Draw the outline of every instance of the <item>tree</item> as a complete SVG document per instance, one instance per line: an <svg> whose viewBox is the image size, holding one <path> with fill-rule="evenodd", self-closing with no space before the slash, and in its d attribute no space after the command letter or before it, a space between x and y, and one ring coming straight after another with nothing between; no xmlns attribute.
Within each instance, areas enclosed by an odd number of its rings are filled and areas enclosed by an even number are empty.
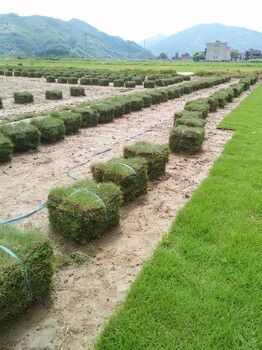
<svg viewBox="0 0 262 350"><path fill-rule="evenodd" d="M201 61L205 60L205 55L201 52L196 52L192 57L193 61Z"/></svg>
<svg viewBox="0 0 262 350"><path fill-rule="evenodd" d="M160 54L157 58L157 59L162 60L168 60L168 55L167 57L166 53L163 52L161 53Z"/></svg>
<svg viewBox="0 0 262 350"><path fill-rule="evenodd" d="M230 56L231 54L231 59L232 61L236 61L239 57L240 56L240 52L236 50L232 50Z"/></svg>

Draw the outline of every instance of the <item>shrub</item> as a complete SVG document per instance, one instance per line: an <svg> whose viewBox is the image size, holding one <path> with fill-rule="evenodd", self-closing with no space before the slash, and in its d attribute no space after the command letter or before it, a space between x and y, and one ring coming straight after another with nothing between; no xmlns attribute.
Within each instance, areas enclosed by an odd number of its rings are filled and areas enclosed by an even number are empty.
<svg viewBox="0 0 262 350"><path fill-rule="evenodd" d="M63 120L56 118L48 116L40 119L35 119L31 121L31 124L35 125L40 131L41 135L40 140L45 143L52 143L60 140L64 138L65 132L65 126Z"/></svg>
<svg viewBox="0 0 262 350"><path fill-rule="evenodd" d="M128 145L124 147L123 154L125 158L138 157L143 157L146 159L148 168L148 177L150 181L165 173L165 168L168 161L170 151L167 145L163 144L163 145L149 143L145 141L139 141L132 145Z"/></svg>
<svg viewBox="0 0 262 350"><path fill-rule="evenodd" d="M14 95L14 99L15 103L19 104L23 104L32 103L33 101L33 97L32 93L25 91L21 92L15 92Z"/></svg>
<svg viewBox="0 0 262 350"><path fill-rule="evenodd" d="M52 287L52 279L54 271L53 266L53 246L47 236L39 231L23 231L16 228L11 225L2 225L0 228L0 237L1 245L6 248L16 256L19 260L10 256L5 250L0 250L0 324L7 322L24 312L31 303L41 300L48 295Z"/></svg>
<svg viewBox="0 0 262 350"><path fill-rule="evenodd" d="M136 82L132 80L127 81L125 83L125 87L128 88L135 88L136 86Z"/></svg>
<svg viewBox="0 0 262 350"><path fill-rule="evenodd" d="M0 163L6 162L10 160L11 160L13 149L13 145L10 139L1 133L0 134Z"/></svg>
<svg viewBox="0 0 262 350"><path fill-rule="evenodd" d="M46 76L46 82L51 83L55 82L53 83L55 83L56 81L56 77L54 76Z"/></svg>
<svg viewBox="0 0 262 350"><path fill-rule="evenodd" d="M71 111L65 111L61 112L56 112L51 114L51 116L56 117L62 120L65 126L65 134L68 135L72 134L76 132L80 129L82 125L82 121L81 114Z"/></svg>
<svg viewBox="0 0 262 350"><path fill-rule="evenodd" d="M70 89L70 95L73 96L85 96L85 89L81 86L71 86Z"/></svg>
<svg viewBox="0 0 262 350"><path fill-rule="evenodd" d="M82 128L92 127L97 126L98 122L98 112L90 107L91 106L87 106L85 107L74 108L72 111L81 115L82 122L81 127Z"/></svg>
<svg viewBox="0 0 262 350"><path fill-rule="evenodd" d="M56 232L70 239L80 243L85 243L95 238L100 236L109 229L119 224L120 218L119 212L122 201L122 194L119 187L112 183L104 183L98 184L90 180L83 180L85 181L76 182L74 186L70 186L52 189L49 193L47 202L47 206L49 214L49 220L52 227Z"/></svg>
<svg viewBox="0 0 262 350"><path fill-rule="evenodd" d="M183 125L179 125L172 128L170 133L169 142L169 147L171 152L175 153L194 154L198 153L201 149L204 139L204 129L199 127L192 127Z"/></svg>
<svg viewBox="0 0 262 350"><path fill-rule="evenodd" d="M96 163L91 165L91 169L94 179L98 182L112 182L119 186L120 186L124 198L124 202L127 202L131 200L135 197L147 191L148 185L147 163L146 158L136 157L127 159L123 158L113 158L106 162Z"/></svg>
<svg viewBox="0 0 262 350"><path fill-rule="evenodd" d="M40 131L34 126L28 123L22 122L18 122L20 123L11 124L7 124L0 127L1 132L10 139L14 147L14 152L20 152L37 149L40 143Z"/></svg>
<svg viewBox="0 0 262 350"><path fill-rule="evenodd" d="M62 91L58 90L46 90L45 93L45 98L49 100L56 100L63 99Z"/></svg>

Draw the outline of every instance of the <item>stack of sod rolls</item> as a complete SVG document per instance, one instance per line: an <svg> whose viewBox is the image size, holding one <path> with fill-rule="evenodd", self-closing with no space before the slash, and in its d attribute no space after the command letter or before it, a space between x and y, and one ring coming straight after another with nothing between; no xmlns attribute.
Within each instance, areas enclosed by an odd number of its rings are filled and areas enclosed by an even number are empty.
<svg viewBox="0 0 262 350"><path fill-rule="evenodd" d="M190 111L184 110L180 112L176 112L174 115L174 126L180 125L184 125L194 127L204 127L206 123L206 120L202 118L202 116L201 112L195 111Z"/></svg>
<svg viewBox="0 0 262 350"><path fill-rule="evenodd" d="M132 158L113 158L105 162L95 163L91 165L91 169L94 179L98 182L105 182L110 181L120 186L124 198L124 202L127 202L133 199L137 196L143 193L146 193L148 186L148 168L146 159L142 157L136 157Z"/></svg>
<svg viewBox="0 0 262 350"><path fill-rule="evenodd" d="M198 127L183 125L178 125L173 127L170 134L169 142L169 146L172 152L176 153L191 154L196 154L201 150L205 135L203 127Z"/></svg>
<svg viewBox="0 0 262 350"><path fill-rule="evenodd" d="M1 126L0 130L4 135L10 139L14 147L14 152L20 152L37 149L40 143L40 131L34 126L28 123L22 122L17 123L5 125Z"/></svg>
<svg viewBox="0 0 262 350"><path fill-rule="evenodd" d="M190 101L187 102L183 111L178 113L174 113L174 125L170 133L169 142L169 146L170 150L174 153L191 154L195 154L201 151L205 135L205 131L204 129L205 123L205 119L207 118L210 108L215 109L216 103L213 101L206 99L200 99L196 100Z"/></svg>
<svg viewBox="0 0 262 350"><path fill-rule="evenodd" d="M0 325L12 319L26 310L29 305L35 301L43 299L50 291L52 287L52 279L54 271L53 266L54 255L53 254L53 246L46 234L39 231L22 231L10 224L0 226L0 297Z"/></svg>
<svg viewBox="0 0 262 350"><path fill-rule="evenodd" d="M55 112L50 115L53 117L55 117L63 121L65 126L65 135L69 135L74 133L78 131L81 128L82 124L82 118L80 113L78 113L71 111L62 111L60 112Z"/></svg>
<svg viewBox="0 0 262 350"><path fill-rule="evenodd" d="M53 117L48 116L39 119L35 119L31 121L31 124L36 126L40 131L41 135L40 140L44 143L53 143L63 139L65 134L65 126L63 120L58 119Z"/></svg>
<svg viewBox="0 0 262 350"><path fill-rule="evenodd" d="M84 128L97 126L98 122L98 113L93 109L89 106L84 106L86 107L81 107L73 109L71 110L81 115L82 121L81 129L82 128Z"/></svg>
<svg viewBox="0 0 262 350"><path fill-rule="evenodd" d="M74 183L74 186L69 186L52 189L49 193L47 202L47 206L49 213L49 221L54 231L72 240L82 244L86 243L96 237L98 237L114 226L118 225L120 218L119 209L122 203L122 193L119 187L112 183L101 183L99 184L92 180L85 180Z"/></svg>
<svg viewBox="0 0 262 350"><path fill-rule="evenodd" d="M170 151L168 145L164 144L162 145L158 144L154 144L144 141L139 141L131 145L124 146L123 154L125 158L139 157L143 157L146 159L148 168L148 176L149 180L155 179L165 173L166 164L168 161Z"/></svg>
<svg viewBox="0 0 262 350"><path fill-rule="evenodd" d="M13 148L14 147L10 139L1 133L0 134L0 163L6 162L10 160L11 160L12 156Z"/></svg>

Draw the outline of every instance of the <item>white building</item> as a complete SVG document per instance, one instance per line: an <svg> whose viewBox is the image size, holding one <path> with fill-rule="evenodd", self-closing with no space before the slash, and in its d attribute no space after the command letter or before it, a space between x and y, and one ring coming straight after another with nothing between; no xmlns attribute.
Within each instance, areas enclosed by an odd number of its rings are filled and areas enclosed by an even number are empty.
<svg viewBox="0 0 262 350"><path fill-rule="evenodd" d="M231 58L231 50L228 46L226 42L217 41L213 43L207 43L206 46L206 61L229 61Z"/></svg>

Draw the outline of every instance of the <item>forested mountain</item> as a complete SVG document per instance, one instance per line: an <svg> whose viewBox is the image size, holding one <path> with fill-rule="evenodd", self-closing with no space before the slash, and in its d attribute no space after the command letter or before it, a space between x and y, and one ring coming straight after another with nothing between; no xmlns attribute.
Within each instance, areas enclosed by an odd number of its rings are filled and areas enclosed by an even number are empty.
<svg viewBox="0 0 262 350"><path fill-rule="evenodd" d="M84 57L98 59L141 59L145 58L149 59L154 57L151 53L132 41L126 41L117 36L111 36L104 33L84 22L77 19L73 19L67 22L50 17L40 16L19 16L15 14L0 15L0 55L31 56L51 56Z"/></svg>

